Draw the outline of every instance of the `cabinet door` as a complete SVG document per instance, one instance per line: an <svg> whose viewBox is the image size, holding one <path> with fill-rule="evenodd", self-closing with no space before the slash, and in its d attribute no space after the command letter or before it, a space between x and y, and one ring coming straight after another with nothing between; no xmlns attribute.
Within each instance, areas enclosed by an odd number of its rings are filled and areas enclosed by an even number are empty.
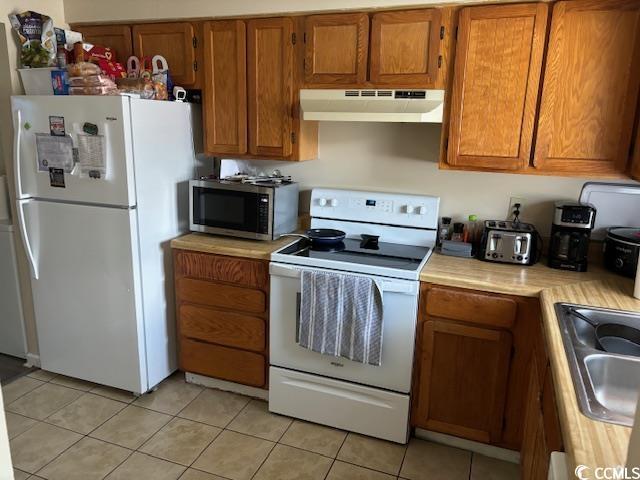
<svg viewBox="0 0 640 480"><path fill-rule="evenodd" d="M373 15L372 22L370 64L370 81L375 84L385 85L433 87L437 77L439 44L440 40L440 11L436 9L419 10L378 13Z"/></svg>
<svg viewBox="0 0 640 480"><path fill-rule="evenodd" d="M534 355L532 358L531 367L529 375L529 384L526 403L525 419L521 452L521 460L522 476L523 480L532 479L536 456L536 450L542 434L541 411L541 388L537 363Z"/></svg>
<svg viewBox="0 0 640 480"><path fill-rule="evenodd" d="M546 31L548 8L547 4L524 4L520 5L498 5L464 8L460 17L452 94L447 163L453 166L502 170L515 170L524 168L529 165Z"/></svg>
<svg viewBox="0 0 640 480"><path fill-rule="evenodd" d="M424 428L483 442L498 441L501 437L512 341L511 335L508 331L468 326L435 318L424 323L422 335L422 360L416 423Z"/></svg>
<svg viewBox="0 0 640 480"><path fill-rule="evenodd" d="M118 62L125 64L129 56L133 55L132 37L131 28L126 25L102 25L98 26L82 26L74 27L74 30L82 33L84 41L93 44L109 47L113 49Z"/></svg>
<svg viewBox="0 0 640 480"><path fill-rule="evenodd" d="M348 14L340 14L318 15L307 17L305 23L305 82L311 84L361 84L366 82L369 27L369 16L365 13L352 13Z"/></svg>
<svg viewBox="0 0 640 480"><path fill-rule="evenodd" d="M546 63L534 162L537 168L562 173L569 173L584 176L594 174L618 174L626 172L637 96L640 83L640 3L636 0L619 0L581 1L559 1L553 8L551 32Z"/></svg>
<svg viewBox="0 0 640 480"><path fill-rule="evenodd" d="M185 87L192 87L196 82L196 71L197 67L195 47L197 42L193 25L187 22L179 22L175 23L167 23L136 25L133 29L134 43L136 55L140 57L147 56L151 57L158 54L164 56L167 61L174 84Z"/></svg>
<svg viewBox="0 0 640 480"><path fill-rule="evenodd" d="M632 157L630 172L632 177L636 180L640 181L640 118L637 123L637 128L635 138L635 144L634 151ZM640 111L640 105L639 108Z"/></svg>
<svg viewBox="0 0 640 480"><path fill-rule="evenodd" d="M256 19L248 21L248 40L249 152L254 155L274 156L280 158L289 156L292 151L292 133L293 83L292 73L293 57L293 43L292 39L293 27L292 19L286 18L272 18L270 19Z"/></svg>
<svg viewBox="0 0 640 480"><path fill-rule="evenodd" d="M239 20L208 22L204 23L204 67L205 87L203 91L206 151L212 154L242 154L247 152L247 112L246 61L246 31L244 22Z"/></svg>

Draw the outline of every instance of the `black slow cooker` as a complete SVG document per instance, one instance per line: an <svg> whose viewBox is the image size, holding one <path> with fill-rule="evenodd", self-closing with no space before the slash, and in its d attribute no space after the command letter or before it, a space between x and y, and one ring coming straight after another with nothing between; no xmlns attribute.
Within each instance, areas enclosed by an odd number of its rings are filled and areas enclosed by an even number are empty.
<svg viewBox="0 0 640 480"><path fill-rule="evenodd" d="M640 228L614 227L608 229L606 238L604 244L604 263L606 268L612 271L628 277L635 278L640 250Z"/></svg>

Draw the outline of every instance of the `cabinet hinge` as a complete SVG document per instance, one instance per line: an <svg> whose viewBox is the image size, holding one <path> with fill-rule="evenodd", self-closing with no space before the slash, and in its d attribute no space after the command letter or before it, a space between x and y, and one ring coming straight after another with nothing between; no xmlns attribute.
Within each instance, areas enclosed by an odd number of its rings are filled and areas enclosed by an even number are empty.
<svg viewBox="0 0 640 480"><path fill-rule="evenodd" d="M291 143L294 144L296 143L296 136L295 132L291 132Z"/></svg>
<svg viewBox="0 0 640 480"><path fill-rule="evenodd" d="M457 41L458 35L458 26L456 26L455 33L455 37Z"/></svg>
<svg viewBox="0 0 640 480"><path fill-rule="evenodd" d="M444 40L445 28L444 26L441 26L440 31L440 37L441 41L443 38Z"/></svg>
<svg viewBox="0 0 640 480"><path fill-rule="evenodd" d="M448 136L445 140L444 145L444 149L445 151L448 150L448 145L449 141Z"/></svg>
<svg viewBox="0 0 640 480"><path fill-rule="evenodd" d="M306 70L306 58L303 58L303 70Z"/></svg>
<svg viewBox="0 0 640 480"><path fill-rule="evenodd" d="M197 37L193 36L192 39L192 44L193 48L196 48L197 46Z"/></svg>
<svg viewBox="0 0 640 480"><path fill-rule="evenodd" d="M198 65L197 61L194 61L193 64L193 70L196 71L198 70Z"/></svg>
<svg viewBox="0 0 640 480"><path fill-rule="evenodd" d="M292 33L291 36L291 41L293 45L295 45L297 40L297 36L296 33Z"/></svg>
<svg viewBox="0 0 640 480"><path fill-rule="evenodd" d="M306 43L307 36L305 31L303 34L303 43Z"/></svg>
<svg viewBox="0 0 640 480"><path fill-rule="evenodd" d="M441 68L442 64L442 55L439 55L438 58L438 68Z"/></svg>

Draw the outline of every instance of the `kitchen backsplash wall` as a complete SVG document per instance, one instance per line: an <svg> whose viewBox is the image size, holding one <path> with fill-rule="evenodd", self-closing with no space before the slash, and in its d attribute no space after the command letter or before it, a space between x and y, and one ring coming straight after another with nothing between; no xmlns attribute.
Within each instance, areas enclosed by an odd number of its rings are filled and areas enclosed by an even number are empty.
<svg viewBox="0 0 640 480"><path fill-rule="evenodd" d="M428 124L363 123L321 122L319 137L319 159L300 163L265 161L223 161L225 171L270 172L277 169L300 183L302 191L318 186L436 195L441 197L441 215L465 218L470 214L476 214L482 219L501 219L506 217L511 197L524 197L523 220L535 224L544 237L550 232L553 201L558 200L577 199L585 179L543 176L453 171L439 170L437 164L441 126ZM302 197L303 205L308 206L308 191Z"/></svg>

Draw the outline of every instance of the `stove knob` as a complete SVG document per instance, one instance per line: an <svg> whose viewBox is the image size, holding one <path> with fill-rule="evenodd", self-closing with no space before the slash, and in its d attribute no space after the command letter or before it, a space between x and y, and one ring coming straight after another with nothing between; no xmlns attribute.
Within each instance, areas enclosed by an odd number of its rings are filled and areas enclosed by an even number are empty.
<svg viewBox="0 0 640 480"><path fill-rule="evenodd" d="M615 262L615 266L619 269L622 269L624 266L624 261L620 258L616 258L614 264Z"/></svg>
<svg viewBox="0 0 640 480"><path fill-rule="evenodd" d="M420 206L419 208L418 206L417 213L420 215L425 215L427 211L426 207L422 206Z"/></svg>
<svg viewBox="0 0 640 480"><path fill-rule="evenodd" d="M410 214L414 213L414 207L411 205L406 205L405 208L405 212L408 214Z"/></svg>
<svg viewBox="0 0 640 480"><path fill-rule="evenodd" d="M338 200L336 199L331 199L330 201L330 205L333 207L337 207L338 205Z"/></svg>
<svg viewBox="0 0 640 480"><path fill-rule="evenodd" d="M327 199L323 198L320 198L318 201L319 206L323 207L327 205Z"/></svg>

